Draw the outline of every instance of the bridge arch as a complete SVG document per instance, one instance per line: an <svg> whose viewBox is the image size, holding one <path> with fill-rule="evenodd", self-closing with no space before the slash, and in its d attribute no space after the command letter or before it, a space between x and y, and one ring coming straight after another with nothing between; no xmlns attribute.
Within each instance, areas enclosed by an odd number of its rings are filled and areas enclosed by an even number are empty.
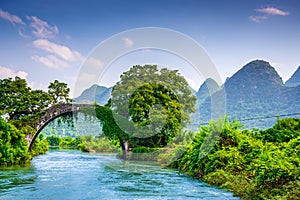
<svg viewBox="0 0 300 200"><path fill-rule="evenodd" d="M84 108L88 108L86 107L95 108L96 105L94 104L57 104L59 105L54 105L48 108L41 117L39 121L37 123L36 128L35 126L36 132L35 131L34 135L28 135L24 138L27 140L28 144L28 151L31 151L33 145L40 132L52 121L57 118L70 113L75 113L84 111L81 109Z"/></svg>

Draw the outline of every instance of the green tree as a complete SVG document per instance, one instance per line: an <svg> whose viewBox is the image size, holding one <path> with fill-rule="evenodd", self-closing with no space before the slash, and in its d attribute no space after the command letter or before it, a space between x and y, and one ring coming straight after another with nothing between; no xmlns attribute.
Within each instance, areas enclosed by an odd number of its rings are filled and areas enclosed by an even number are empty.
<svg viewBox="0 0 300 200"><path fill-rule="evenodd" d="M0 165L20 164L21 163L28 162L30 159L30 155L28 154L27 147L27 143L24 136L22 132L17 129L12 125L6 122L0 117Z"/></svg>
<svg viewBox="0 0 300 200"><path fill-rule="evenodd" d="M0 80L0 109L3 113L8 115L10 120L20 119L24 116L32 115L42 110L47 107L50 103L50 96L45 92L41 90L33 90L27 85L26 80L15 76L15 79L9 78Z"/></svg>
<svg viewBox="0 0 300 200"><path fill-rule="evenodd" d="M132 147L137 146L160 147L165 146L176 134L180 129L186 126L190 121L190 114L195 111L196 98L192 93L185 79L179 74L177 70L170 70L163 68L159 70L156 65L147 65L143 66L137 65L132 67L129 71L125 72L121 75L121 79L114 87L112 92L111 105L115 121L120 128L125 131L127 138L124 139L124 132L120 136L120 140L129 140Z"/></svg>
<svg viewBox="0 0 300 200"><path fill-rule="evenodd" d="M68 103L72 101L71 100L69 97L70 89L69 89L67 84L62 82L60 82L57 80L56 79L53 83L52 81L48 87L48 94L51 96L52 100L52 104Z"/></svg>

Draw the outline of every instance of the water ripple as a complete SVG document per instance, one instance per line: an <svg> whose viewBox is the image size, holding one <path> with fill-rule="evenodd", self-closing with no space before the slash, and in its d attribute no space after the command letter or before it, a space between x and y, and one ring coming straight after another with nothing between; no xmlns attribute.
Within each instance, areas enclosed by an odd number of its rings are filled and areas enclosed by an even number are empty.
<svg viewBox="0 0 300 200"><path fill-rule="evenodd" d="M153 163L121 161L111 154L89 154L76 151L51 151L45 155L39 156L33 159L30 166L12 167L0 167L0 199L56 199L126 199L216 199L238 199L227 192L190 178L173 170L163 168Z"/></svg>

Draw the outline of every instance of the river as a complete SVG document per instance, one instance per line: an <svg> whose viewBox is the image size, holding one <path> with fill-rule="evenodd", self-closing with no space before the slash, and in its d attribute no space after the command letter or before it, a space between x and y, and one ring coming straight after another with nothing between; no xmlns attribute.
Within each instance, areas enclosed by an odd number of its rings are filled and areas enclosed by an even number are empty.
<svg viewBox="0 0 300 200"><path fill-rule="evenodd" d="M166 169L152 163L140 162L124 161L117 159L115 155L105 154L93 154L83 153L79 151L70 151L56 150L50 151L45 155L36 156L28 166L0 167L0 199L8 200L13 199L51 199L55 200L60 199L68 199L72 200L79 199L180 199L238 199L230 193L207 184L190 178L171 169Z"/></svg>

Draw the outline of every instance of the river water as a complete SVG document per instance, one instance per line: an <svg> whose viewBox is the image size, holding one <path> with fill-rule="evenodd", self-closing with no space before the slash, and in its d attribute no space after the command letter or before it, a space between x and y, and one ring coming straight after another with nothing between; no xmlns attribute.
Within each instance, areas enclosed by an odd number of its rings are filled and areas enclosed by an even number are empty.
<svg viewBox="0 0 300 200"><path fill-rule="evenodd" d="M238 199L227 192L190 178L171 169L166 169L152 163L140 162L124 161L117 159L115 155L99 154L90 154L77 151L68 151L56 150L34 158L29 165L25 166L3 167L0 168L0 199L8 200L11 199L51 199L55 200L66 199L74 200L79 199L178 199Z"/></svg>

